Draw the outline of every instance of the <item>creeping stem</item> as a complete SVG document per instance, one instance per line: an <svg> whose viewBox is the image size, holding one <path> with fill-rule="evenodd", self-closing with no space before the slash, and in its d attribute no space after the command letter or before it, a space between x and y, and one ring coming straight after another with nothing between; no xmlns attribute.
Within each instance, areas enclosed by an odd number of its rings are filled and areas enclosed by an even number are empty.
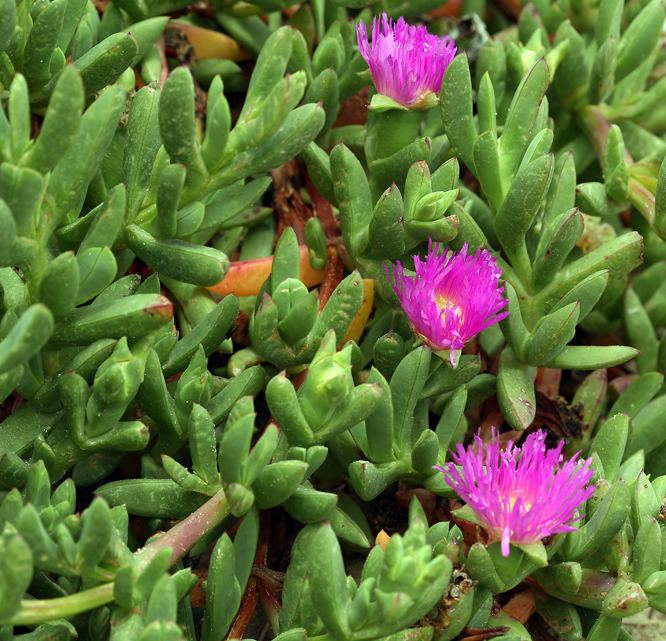
<svg viewBox="0 0 666 641"><path fill-rule="evenodd" d="M172 549L171 564L175 563L184 556L195 543L223 521L230 512L224 491L220 490L200 508L181 521L164 534L135 553L139 570L143 568L162 550L168 548ZM61 618L69 618L109 603L113 600L114 582L109 582L69 596L51 599L33 600L22 600L20 612L12 619L11 625L34 625Z"/></svg>

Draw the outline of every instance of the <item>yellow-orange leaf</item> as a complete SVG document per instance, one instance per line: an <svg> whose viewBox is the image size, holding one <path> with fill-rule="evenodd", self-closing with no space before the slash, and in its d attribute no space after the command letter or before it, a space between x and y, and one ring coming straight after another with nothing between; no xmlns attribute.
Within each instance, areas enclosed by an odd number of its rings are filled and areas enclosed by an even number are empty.
<svg viewBox="0 0 666 641"><path fill-rule="evenodd" d="M502 608L505 613L521 623L525 624L536 610L536 602L534 593L532 589L528 589L512 597L508 603Z"/></svg>
<svg viewBox="0 0 666 641"><path fill-rule="evenodd" d="M184 33L194 50L196 58L201 59L215 58L236 61L248 60L249 56L240 46L237 41L225 34L200 27L182 21L174 20L169 24Z"/></svg>
<svg viewBox="0 0 666 641"><path fill-rule="evenodd" d="M208 288L212 292L221 295L234 294L238 296L248 296L258 294L262 285L271 273L273 260L273 255L268 257L252 260L232 262L224 279L219 283ZM324 275L323 270L316 270L311 267L308 258L308 249L304 244L300 248L300 276L304 284L309 288L321 283Z"/></svg>
<svg viewBox="0 0 666 641"><path fill-rule="evenodd" d="M364 291L362 304L359 310L353 319L341 344L343 344L350 340L358 342L372 311L374 298L374 286L375 284L373 279L363 279Z"/></svg>
<svg viewBox="0 0 666 641"><path fill-rule="evenodd" d="M379 531L374 542L378 545L385 551L391 538L383 529Z"/></svg>

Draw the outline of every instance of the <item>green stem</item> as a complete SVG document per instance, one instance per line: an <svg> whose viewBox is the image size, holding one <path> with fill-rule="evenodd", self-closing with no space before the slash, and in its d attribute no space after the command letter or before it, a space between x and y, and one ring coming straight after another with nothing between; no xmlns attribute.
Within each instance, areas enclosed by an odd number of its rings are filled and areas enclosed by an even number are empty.
<svg viewBox="0 0 666 641"><path fill-rule="evenodd" d="M545 314L539 300L535 297L531 297L525 301L521 308L524 324L529 331L533 330L539 319Z"/></svg>
<svg viewBox="0 0 666 641"><path fill-rule="evenodd" d="M17 626L22 625L34 625L61 618L68 618L101 606L113 601L113 583L106 583L95 587L66 597L38 600L23 600L21 606L21 610L12 620L11 625Z"/></svg>
<svg viewBox="0 0 666 641"><path fill-rule="evenodd" d="M507 251L513 271L521 282L521 290L526 293L532 281L532 267L530 259L524 239L519 247L511 252ZM514 288L516 288L513 282Z"/></svg>
<svg viewBox="0 0 666 641"><path fill-rule="evenodd" d="M203 176L192 185L186 185L185 189L179 201L179 207L181 208L186 206L197 200L201 200L221 188L229 185L240 179L244 176L243 171L243 165L239 166L233 166L226 171L223 169L211 175ZM154 219L157 214L156 202L142 208L138 213L134 220L135 224L142 225Z"/></svg>
<svg viewBox="0 0 666 641"><path fill-rule="evenodd" d="M502 278L511 284L519 297L522 299L527 299L530 295L523 282L515 270L513 266L500 257L497 257L497 263L502 271Z"/></svg>
<svg viewBox="0 0 666 641"><path fill-rule="evenodd" d="M389 157L413 142L418 137L423 117L423 112L414 110L404 110L392 109L387 111L380 112L369 110L368 115L366 144L365 149L368 156L369 162Z"/></svg>
<svg viewBox="0 0 666 641"><path fill-rule="evenodd" d="M199 539L221 523L229 514L229 507L224 490L220 490L216 494L197 510L191 514L185 519L174 526L170 530L135 553L141 569L146 566L162 549L171 548L172 552L171 564L175 563L183 557Z"/></svg>
<svg viewBox="0 0 666 641"><path fill-rule="evenodd" d="M229 515L229 508L224 491L222 489L197 510L170 530L135 553L139 572L162 550L168 548L172 550L171 564L175 563L184 556L195 543L223 521ZM11 620L11 625L34 625L57 619L73 617L113 601L114 585L112 581L66 597L38 600L22 600L20 612Z"/></svg>

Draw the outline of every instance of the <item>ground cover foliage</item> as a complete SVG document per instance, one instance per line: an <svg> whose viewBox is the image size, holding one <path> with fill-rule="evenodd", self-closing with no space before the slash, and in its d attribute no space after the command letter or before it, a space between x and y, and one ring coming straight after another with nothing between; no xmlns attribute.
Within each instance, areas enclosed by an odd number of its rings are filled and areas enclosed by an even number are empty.
<svg viewBox="0 0 666 641"><path fill-rule="evenodd" d="M666 163L666 58L663 0L448 1L434 0L315 0L292 4L284 0L0 0L0 641L196 641L254 636L289 641L486 641L630 641L623 619L648 608L666 611Z"/></svg>

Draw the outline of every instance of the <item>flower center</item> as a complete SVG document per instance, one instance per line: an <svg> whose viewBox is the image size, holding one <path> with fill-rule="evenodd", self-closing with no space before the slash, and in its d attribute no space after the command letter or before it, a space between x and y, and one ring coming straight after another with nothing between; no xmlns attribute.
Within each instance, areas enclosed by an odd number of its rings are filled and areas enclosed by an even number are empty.
<svg viewBox="0 0 666 641"><path fill-rule="evenodd" d="M440 310L449 310L453 313L457 320L461 319L463 315L463 311L461 307L453 301L442 294L436 293L434 297L436 303Z"/></svg>
<svg viewBox="0 0 666 641"><path fill-rule="evenodd" d="M525 496L523 496L521 492L517 492L509 494L508 501L510 509L513 510L514 506L518 499L518 498L522 498L522 506L525 511L529 511L533 504L531 501L527 500Z"/></svg>

